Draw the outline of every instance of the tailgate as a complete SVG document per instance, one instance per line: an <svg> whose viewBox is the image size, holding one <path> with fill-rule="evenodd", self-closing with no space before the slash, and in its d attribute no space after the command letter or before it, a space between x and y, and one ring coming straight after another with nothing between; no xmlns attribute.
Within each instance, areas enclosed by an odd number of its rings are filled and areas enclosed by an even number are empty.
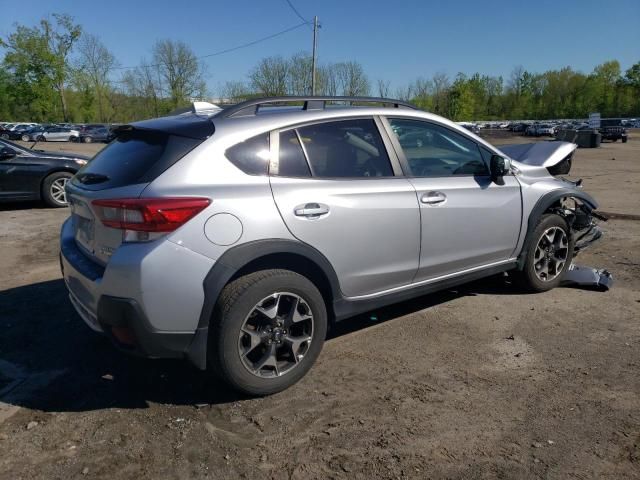
<svg viewBox="0 0 640 480"><path fill-rule="evenodd" d="M92 202L101 199L112 199L139 198L147 185L203 141L205 139L185 136L183 131L174 132L175 126L168 118L161 121L140 122L145 128L138 128L135 124L122 127L117 131L115 139L84 166L67 185L67 197L72 215L72 225L76 243L84 254L103 266L107 264L111 256L123 241L123 230L106 226L99 220ZM166 130L157 130L148 127L158 125ZM178 119L178 125L184 129L184 120ZM206 121L213 130L213 123ZM189 125L193 127L193 121Z"/></svg>

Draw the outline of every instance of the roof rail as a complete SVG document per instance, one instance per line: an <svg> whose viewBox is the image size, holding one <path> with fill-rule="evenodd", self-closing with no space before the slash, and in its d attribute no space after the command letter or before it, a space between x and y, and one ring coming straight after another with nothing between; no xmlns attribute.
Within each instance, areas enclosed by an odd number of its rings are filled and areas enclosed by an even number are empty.
<svg viewBox="0 0 640 480"><path fill-rule="evenodd" d="M215 116L225 118L256 115L260 106L265 105L282 103L303 102L303 110L324 110L327 102L344 102L352 105L355 103L380 103L386 105L391 105L396 108L404 108L417 109L419 108L407 102L393 99L374 97L336 96L280 96L276 97L266 97L251 99L225 108Z"/></svg>

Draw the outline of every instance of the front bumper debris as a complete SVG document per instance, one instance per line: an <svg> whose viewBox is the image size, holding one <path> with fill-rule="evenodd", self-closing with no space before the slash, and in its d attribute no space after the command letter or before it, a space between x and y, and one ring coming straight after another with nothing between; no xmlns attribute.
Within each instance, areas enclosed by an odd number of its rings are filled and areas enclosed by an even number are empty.
<svg viewBox="0 0 640 480"><path fill-rule="evenodd" d="M571 264L565 275L562 283L564 286L568 286L588 288L601 291L607 291L613 286L613 277L610 272L604 269L598 269Z"/></svg>

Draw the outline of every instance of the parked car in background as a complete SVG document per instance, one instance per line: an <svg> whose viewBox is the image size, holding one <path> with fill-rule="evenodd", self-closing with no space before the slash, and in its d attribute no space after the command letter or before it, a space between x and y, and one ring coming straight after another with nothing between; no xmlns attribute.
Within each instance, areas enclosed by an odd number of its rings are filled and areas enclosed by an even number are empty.
<svg viewBox="0 0 640 480"><path fill-rule="evenodd" d="M115 136L111 131L111 130L105 127L96 128L90 129L80 133L79 141L83 143L102 142L109 143Z"/></svg>
<svg viewBox="0 0 640 480"><path fill-rule="evenodd" d="M38 135L37 140L42 141L78 141L80 134L77 130L74 130L68 127L63 127L57 126L46 129Z"/></svg>
<svg viewBox="0 0 640 480"><path fill-rule="evenodd" d="M552 125L546 124L534 124L527 127L525 131L525 135L530 136L537 136L535 137L544 136L555 136L555 129Z"/></svg>
<svg viewBox="0 0 640 480"><path fill-rule="evenodd" d="M609 140L613 142L620 140L624 143L626 143L628 138L627 130L622 126L604 126L599 129L599 132L601 135L602 140Z"/></svg>
<svg viewBox="0 0 640 480"><path fill-rule="evenodd" d="M480 132L480 128L477 124L466 122L460 122L459 125L475 134L479 134Z"/></svg>
<svg viewBox="0 0 640 480"><path fill-rule="evenodd" d="M554 136L555 134L555 127L549 124L540 124L542 125L538 125L536 132L536 136Z"/></svg>
<svg viewBox="0 0 640 480"><path fill-rule="evenodd" d="M85 125L81 125L77 126L77 129L81 134L86 133L93 130L106 127L106 125L102 124L83 124Z"/></svg>
<svg viewBox="0 0 640 480"><path fill-rule="evenodd" d="M12 124L5 124L4 126L0 127L0 138L9 140L12 131L11 129L12 125Z"/></svg>
<svg viewBox="0 0 640 480"><path fill-rule="evenodd" d="M39 136L47 129L43 126L39 125L38 126L32 127L21 132L19 139L25 142L33 141L37 141Z"/></svg>
<svg viewBox="0 0 640 480"><path fill-rule="evenodd" d="M48 205L54 207L63 207L67 205L65 187L69 179L89 160L85 156L60 152L48 152L41 150L31 150L6 140L0 140L0 201L42 200Z"/></svg>

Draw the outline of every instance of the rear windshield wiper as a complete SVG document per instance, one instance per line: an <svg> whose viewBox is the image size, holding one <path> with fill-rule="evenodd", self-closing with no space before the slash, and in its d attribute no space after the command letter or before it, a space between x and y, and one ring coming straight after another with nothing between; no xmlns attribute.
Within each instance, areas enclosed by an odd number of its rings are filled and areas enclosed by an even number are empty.
<svg viewBox="0 0 640 480"><path fill-rule="evenodd" d="M90 173L82 173L76 176L77 180L83 184L96 184L104 182L110 179L107 175L102 174Z"/></svg>

